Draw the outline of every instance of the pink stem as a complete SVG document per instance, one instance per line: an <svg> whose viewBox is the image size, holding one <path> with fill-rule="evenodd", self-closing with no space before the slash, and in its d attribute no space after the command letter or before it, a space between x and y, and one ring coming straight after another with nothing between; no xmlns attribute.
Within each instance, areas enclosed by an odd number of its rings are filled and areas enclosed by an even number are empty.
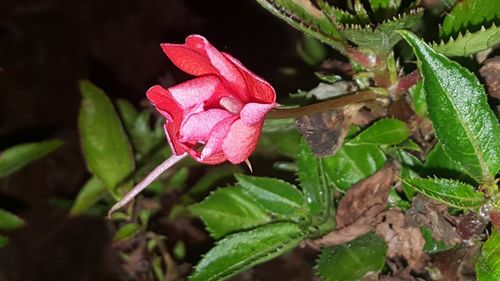
<svg viewBox="0 0 500 281"><path fill-rule="evenodd" d="M421 76L418 70L416 70L399 79L394 89L395 94L400 94L406 91L410 88L415 85L420 81L421 77Z"/></svg>
<svg viewBox="0 0 500 281"><path fill-rule="evenodd" d="M111 218L112 213L121 208L128 203L133 199L143 190L164 172L171 167L188 155L185 152L184 154L178 155L173 154L151 172L140 182L135 186L118 202L114 205L112 207L108 212L108 218Z"/></svg>

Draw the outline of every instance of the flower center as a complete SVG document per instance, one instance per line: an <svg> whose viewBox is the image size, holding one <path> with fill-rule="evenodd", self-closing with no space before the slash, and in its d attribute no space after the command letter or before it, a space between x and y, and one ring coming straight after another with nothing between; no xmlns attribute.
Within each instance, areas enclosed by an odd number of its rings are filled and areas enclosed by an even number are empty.
<svg viewBox="0 0 500 281"><path fill-rule="evenodd" d="M219 104L220 102L221 107L222 107L229 112L236 115L237 114L239 114L242 109L244 106L244 105L239 99L235 97L229 96L230 97L225 97L221 98Z"/></svg>

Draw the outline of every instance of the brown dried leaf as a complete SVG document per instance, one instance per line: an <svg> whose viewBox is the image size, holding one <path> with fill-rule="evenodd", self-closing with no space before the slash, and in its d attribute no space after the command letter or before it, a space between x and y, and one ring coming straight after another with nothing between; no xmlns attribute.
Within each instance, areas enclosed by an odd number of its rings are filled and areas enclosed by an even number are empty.
<svg viewBox="0 0 500 281"><path fill-rule="evenodd" d="M331 246L351 241L360 236L367 233L372 230L377 222L377 217L387 206L388 195L392 185L398 173L399 168L396 162L391 161L380 170L371 176L353 185L341 200L339 204L336 216L337 226L336 230L315 241L316 244L323 246Z"/></svg>
<svg viewBox="0 0 500 281"><path fill-rule="evenodd" d="M374 218L365 217L361 217L354 223L346 227L339 229L334 230L321 238L314 241L315 244L319 246L328 247L345 243L349 242L371 231L374 227Z"/></svg>
<svg viewBox="0 0 500 281"><path fill-rule="evenodd" d="M461 243L462 241L455 228L446 218L448 206L438 203L424 196L418 195L413 199L412 206L406 213L406 224L418 228L423 227L427 228L431 231L433 239L437 240L441 240L450 245Z"/></svg>
<svg viewBox="0 0 500 281"><path fill-rule="evenodd" d="M386 164L383 168L371 176L357 183L351 187L342 199L339 204L336 216L337 228L342 228L352 224L360 218L368 216L369 217L374 218L386 208L389 193L392 185L398 173L399 168L396 162L392 161Z"/></svg>
<svg viewBox="0 0 500 281"><path fill-rule="evenodd" d="M496 231L500 231L500 211L494 210L490 213L490 217L492 225L498 230Z"/></svg>
<svg viewBox="0 0 500 281"><path fill-rule="evenodd" d="M128 275L135 280L153 280L150 261L147 252L145 235L140 236L127 243L128 245L123 244L122 247L129 246L135 247L129 252L127 262L123 266L123 268Z"/></svg>
<svg viewBox="0 0 500 281"><path fill-rule="evenodd" d="M471 245L462 244L459 248L437 254L434 258L433 264L438 270L439 276L437 276L439 280L452 281L458 281L475 280L475 271L474 266L481 249L479 242Z"/></svg>
<svg viewBox="0 0 500 281"><path fill-rule="evenodd" d="M480 68L479 72L484 79L488 88L488 94L493 97L500 99L500 57L498 56L486 61L484 65Z"/></svg>
<svg viewBox="0 0 500 281"><path fill-rule="evenodd" d="M409 268L405 268L405 269L394 272L389 276L383 276L378 280L383 281L424 281L427 280L422 278L416 277L411 275L411 271Z"/></svg>
<svg viewBox="0 0 500 281"><path fill-rule="evenodd" d="M412 107L409 102L405 99L402 98L392 102L389 104L388 109L387 115L392 118L398 119L406 122L410 122L416 118L416 115Z"/></svg>
<svg viewBox="0 0 500 281"><path fill-rule="evenodd" d="M386 116L386 112L385 111L375 110L375 111L363 108L357 114L353 116L352 121L353 124L360 126L365 126L369 124L382 117Z"/></svg>
<svg viewBox="0 0 500 281"><path fill-rule="evenodd" d="M427 254L422 250L426 240L423 237L419 228L411 226L405 224L405 216L401 211L394 209L386 211L379 215L379 218L382 222L375 229L376 233L384 238L388 246L387 257L394 259L398 259L402 257L406 260L408 267L417 271L423 268L428 259Z"/></svg>
<svg viewBox="0 0 500 281"><path fill-rule="evenodd" d="M471 211L466 214L461 215L458 219L458 222L456 228L458 233L462 239L466 240L471 239L478 238L482 235L485 228L487 224L487 221L475 212ZM494 221L492 218L492 225ZM490 217L493 218L493 216Z"/></svg>
<svg viewBox="0 0 500 281"><path fill-rule="evenodd" d="M359 105L355 106L348 106L324 112L317 113L310 115L305 115L297 118L295 124L299 132L303 135L316 156L321 157L332 155L340 148L351 124L351 115L359 110Z"/></svg>

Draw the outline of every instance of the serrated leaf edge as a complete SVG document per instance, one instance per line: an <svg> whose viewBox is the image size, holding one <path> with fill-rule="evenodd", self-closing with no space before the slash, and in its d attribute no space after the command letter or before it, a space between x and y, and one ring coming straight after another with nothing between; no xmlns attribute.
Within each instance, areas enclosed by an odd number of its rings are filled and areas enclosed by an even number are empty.
<svg viewBox="0 0 500 281"><path fill-rule="evenodd" d="M219 236L215 235L216 232L211 228L203 216L197 215L193 213L192 214L191 208L196 206L204 202L210 198L218 191L222 189L233 187L236 188L241 188L241 187L234 185L228 185L230 186L223 187L219 187L211 191L208 196L207 196L201 201L196 203L189 206L188 207L188 211L193 215L200 219L203 223L205 227L205 229L213 239L220 239L236 233L242 232L254 229L263 225L258 225L253 227L247 228L242 228L238 230L235 230L231 232L223 234ZM243 190L241 191L246 195L250 197L251 202L252 202L263 210L268 210L265 208L259 203L255 200L249 196L250 195ZM275 222L271 221L267 223L266 224L274 223Z"/></svg>
<svg viewBox="0 0 500 281"><path fill-rule="evenodd" d="M305 204L305 200L303 192L295 185L293 184L278 178L268 177L263 177L261 178L270 179L276 181L283 184L287 185L291 188L295 188L296 192L297 190L304 200L304 204ZM248 176L248 175L239 174L235 174L235 178L237 179L238 185L242 187L243 192L251 197L253 201L260 205L265 209L271 212L273 211L269 210L260 204L259 204L257 199L254 199L252 195L240 182L240 178L243 179L241 176ZM289 205L295 205L296 202L289 200L285 198L284 202L287 203L294 203ZM302 205L302 207L307 207L304 205ZM269 191L265 190L267 191L265 192L271 192ZM249 176L251 177L253 177L254 176Z"/></svg>
<svg viewBox="0 0 500 281"><path fill-rule="evenodd" d="M274 0L257 0L257 2L273 14L284 21L303 32L309 30L320 35L321 36L315 36L315 38L341 52L342 53L346 53L345 44L345 40L343 37L337 38L333 38L331 34L327 33L320 29L316 28L315 25L296 15L292 12L282 6L277 5ZM322 13L328 21L331 18Z"/></svg>
<svg viewBox="0 0 500 281"><path fill-rule="evenodd" d="M439 26L439 32L440 36L443 36L442 24L444 24L446 17L450 16L457 17L456 13L458 13L458 17L459 16L469 9L466 10L462 7L459 8L462 9L458 12L454 9L459 5L465 5L466 1L461 1L456 4L443 20L443 21ZM493 24L496 19L495 17L491 18L485 17L487 16L483 14L481 15L474 15L474 19L480 21L476 24L472 25L477 25L481 23L481 25L491 22L492 22ZM453 26L451 30L451 34L447 34L450 36L464 28L472 24L471 20L473 19L469 17L466 22L461 23L459 26Z"/></svg>
<svg viewBox="0 0 500 281"><path fill-rule="evenodd" d="M389 19L386 19L382 22L378 24L368 24L364 25L360 24L337 24L337 28L341 31L351 30L355 31L359 31L359 30L375 32L380 26L402 20L403 19L407 17L414 16L424 12L424 8L419 7L418 8L412 9L406 12L400 13L396 15Z"/></svg>
<svg viewBox="0 0 500 281"><path fill-rule="evenodd" d="M483 152L480 148L476 139L472 137L473 135L469 127L463 118L463 113L457 108L453 101L448 94L445 94L446 99L448 100L453 107L457 113L458 121L460 123L468 137L472 140L471 143L472 146L476 155L478 155L478 160L481 170L483 174L481 179L477 179L474 175L470 174L467 168L463 166L461 162L457 162L471 177L480 182L492 183L494 181L493 176L499 171L491 171ZM484 90L484 86L480 83L476 76L472 73L466 68L462 66L457 62L449 59L445 56L435 51L429 46L429 51L434 53L439 58L449 62L450 64L458 69L463 71L464 78L473 81L471 84L475 84L475 86L479 88ZM400 30L399 33L408 38L411 36L417 37L412 33L404 30ZM414 46L407 40L408 44L415 50ZM442 142L436 134L436 138L442 145ZM447 151L443 149L450 159L454 159L448 155ZM424 46L426 43L420 40ZM434 69L432 71L437 78ZM443 88L442 85L439 85L440 88ZM442 92L446 92L444 88ZM493 114L493 112L489 111Z"/></svg>
<svg viewBox="0 0 500 281"><path fill-rule="evenodd" d="M457 180L452 180L443 178L431 177L426 178L402 178L403 182L425 195L435 200L450 206L455 207L461 209L471 209L479 207L485 203L486 201L484 197L484 193L476 190L475 191L474 187L464 182ZM449 183L454 184L459 184L470 187L473 192L478 194L482 194L483 196L481 200L481 204L479 204L472 206L465 206L457 204L453 202L443 200L443 199L432 196L431 194L437 194L441 195L443 193L430 192L426 189L416 188L415 185L410 183L409 181L414 180L421 180L419 179L430 180L435 180L439 182ZM444 197L448 197L458 199L462 201L475 202L479 202L479 200L469 200L472 198L468 198L465 201L463 197L457 197L447 194Z"/></svg>
<svg viewBox="0 0 500 281"><path fill-rule="evenodd" d="M480 28L480 30L473 32L468 31L467 29L464 33L460 32L455 37L451 36L446 42L442 38L439 43L435 42L430 43L433 49L442 54L449 56L465 56L473 54L487 49L492 47L499 42L487 42L485 47L482 49L474 52L468 53L466 52L458 54L451 52L446 50L450 48L456 48L465 43L471 40L475 40L473 39L482 35L485 35L481 33L492 31L495 32L495 31L500 33L500 28L493 23L490 27L486 28L483 24Z"/></svg>
<svg viewBox="0 0 500 281"><path fill-rule="evenodd" d="M277 247L272 250L267 252L260 255L257 255L251 259L244 262L240 262L235 264L236 268L227 269L219 274L208 279L205 281L215 281L222 280L243 269L249 264L251 264L258 260L271 255L274 253L278 252L285 247L294 240L301 237L305 237L307 234L307 232L302 230L302 231L298 233L296 237L291 236L288 240L283 242ZM254 232L258 229L254 228L247 231L243 231L231 234L227 236L220 240L216 241L214 245L211 249L213 249L226 240L230 239L233 236L240 235L244 233ZM203 260L206 254L202 254L200 261ZM285 223L296 224L292 222L275 222L278 223ZM198 266L194 266L193 272L195 272ZM192 279L189 276L188 281ZM266 225L274 224L275 223L270 223Z"/></svg>

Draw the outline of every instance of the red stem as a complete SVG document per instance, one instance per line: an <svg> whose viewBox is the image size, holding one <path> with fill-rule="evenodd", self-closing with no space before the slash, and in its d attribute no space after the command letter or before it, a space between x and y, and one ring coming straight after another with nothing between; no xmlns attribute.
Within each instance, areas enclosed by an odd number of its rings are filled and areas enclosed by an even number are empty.
<svg viewBox="0 0 500 281"><path fill-rule="evenodd" d="M399 79L397 83L394 87L394 93L396 94L400 94L406 91L410 88L418 83L421 78L421 76L418 70L414 70L414 71L403 77Z"/></svg>

